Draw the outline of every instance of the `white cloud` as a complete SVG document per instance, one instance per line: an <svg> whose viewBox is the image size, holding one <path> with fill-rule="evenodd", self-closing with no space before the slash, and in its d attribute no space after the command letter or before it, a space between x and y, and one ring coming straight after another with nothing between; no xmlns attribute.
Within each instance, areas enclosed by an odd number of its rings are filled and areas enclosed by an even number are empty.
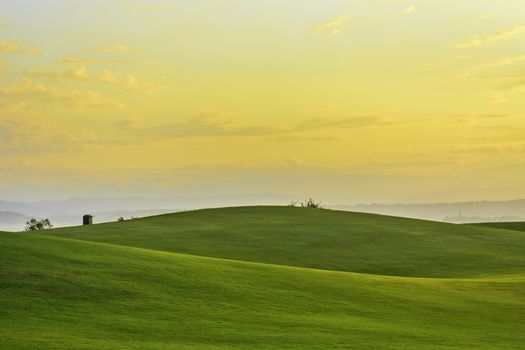
<svg viewBox="0 0 525 350"><path fill-rule="evenodd" d="M313 29L316 32L328 32L334 34L332 35L337 35L341 33L346 26L348 25L352 18L350 15L346 14L344 15L340 15L327 20L315 26Z"/></svg>
<svg viewBox="0 0 525 350"><path fill-rule="evenodd" d="M411 14L415 12L416 12L417 8L417 7L413 5L408 7L404 10L405 15L406 14Z"/></svg>
<svg viewBox="0 0 525 350"><path fill-rule="evenodd" d="M486 44L493 43L513 38L518 37L525 34L525 24L521 24L510 28L504 29L492 34L486 35L477 35L460 41L455 44L455 48L467 48L481 46Z"/></svg>

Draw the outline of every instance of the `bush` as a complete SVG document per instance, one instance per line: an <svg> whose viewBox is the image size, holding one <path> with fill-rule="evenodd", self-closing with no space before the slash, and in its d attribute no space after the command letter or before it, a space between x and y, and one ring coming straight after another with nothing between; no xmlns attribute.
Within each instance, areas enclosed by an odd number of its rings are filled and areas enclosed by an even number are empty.
<svg viewBox="0 0 525 350"><path fill-rule="evenodd" d="M315 209L323 208L322 203L320 202L316 202L311 198L302 202L292 201L289 205L289 207L295 207L299 206L302 208L317 208Z"/></svg>
<svg viewBox="0 0 525 350"><path fill-rule="evenodd" d="M53 228L53 226L48 218L38 220L34 218L31 218L30 220L26 222L25 232L26 231L35 231L49 229Z"/></svg>

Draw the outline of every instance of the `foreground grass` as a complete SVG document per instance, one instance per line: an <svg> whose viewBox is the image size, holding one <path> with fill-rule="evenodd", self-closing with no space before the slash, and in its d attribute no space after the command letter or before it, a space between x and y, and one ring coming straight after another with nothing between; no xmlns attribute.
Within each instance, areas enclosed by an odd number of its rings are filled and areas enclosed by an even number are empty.
<svg viewBox="0 0 525 350"><path fill-rule="evenodd" d="M2 349L331 349L521 349L525 343L525 277L520 276L480 279L434 279L391 277L316 270L232 261L161 252L31 234L0 234L0 344Z"/></svg>
<svg viewBox="0 0 525 350"><path fill-rule="evenodd" d="M322 269L386 275L422 277L470 277L520 273L525 272L525 235L520 232L473 226L459 225L359 213L296 208L270 207L247 207L214 209L171 214L124 222L53 230L48 234L85 240L104 242L127 246L229 259Z"/></svg>

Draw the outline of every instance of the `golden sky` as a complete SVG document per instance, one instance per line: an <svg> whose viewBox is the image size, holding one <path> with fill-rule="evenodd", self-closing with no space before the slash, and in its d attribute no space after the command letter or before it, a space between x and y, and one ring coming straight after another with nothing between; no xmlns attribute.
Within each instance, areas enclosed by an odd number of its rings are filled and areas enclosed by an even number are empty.
<svg viewBox="0 0 525 350"><path fill-rule="evenodd" d="M218 194L281 193L300 198L312 196L327 202L419 202L525 198L525 2L521 0L285 0L182 0L178 1L86 0L19 0L0 2L0 199L37 199L71 195Z"/></svg>

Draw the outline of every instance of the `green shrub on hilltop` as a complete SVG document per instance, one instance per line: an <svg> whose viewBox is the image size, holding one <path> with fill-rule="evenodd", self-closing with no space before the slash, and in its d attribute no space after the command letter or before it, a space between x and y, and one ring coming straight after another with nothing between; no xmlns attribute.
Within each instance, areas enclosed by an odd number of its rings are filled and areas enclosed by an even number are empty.
<svg viewBox="0 0 525 350"><path fill-rule="evenodd" d="M25 231L37 231L42 230L49 229L53 228L53 226L48 218L47 218L39 220L32 218L30 220L26 222Z"/></svg>
<svg viewBox="0 0 525 350"><path fill-rule="evenodd" d="M293 207L310 208L320 209L323 208L322 204L323 203L314 201L312 198L308 198L310 199L301 202L295 201L290 202L289 207Z"/></svg>

